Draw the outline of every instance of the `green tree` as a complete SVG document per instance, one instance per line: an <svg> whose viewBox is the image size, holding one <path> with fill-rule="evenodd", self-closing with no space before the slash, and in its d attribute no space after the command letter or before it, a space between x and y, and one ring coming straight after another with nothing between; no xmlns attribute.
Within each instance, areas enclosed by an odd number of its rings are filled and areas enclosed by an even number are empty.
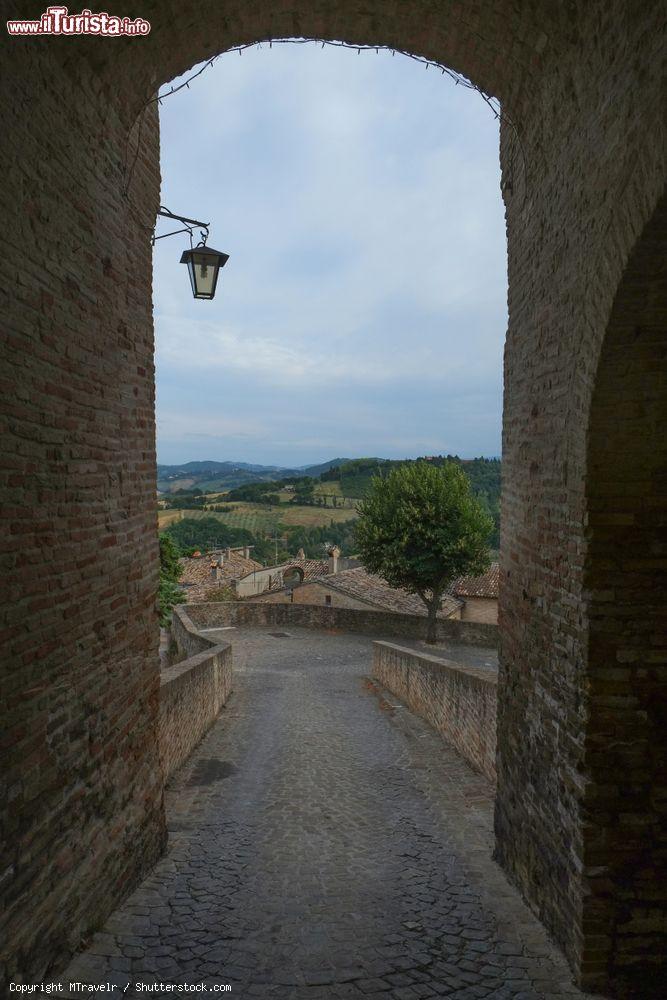
<svg viewBox="0 0 667 1000"><path fill-rule="evenodd" d="M305 505L314 505L314 481L310 479L303 479L295 485L295 492L291 502L296 504Z"/></svg>
<svg viewBox="0 0 667 1000"><path fill-rule="evenodd" d="M160 572L158 594L158 609L160 624L164 627L169 625L174 605L185 602L185 596L179 588L177 582L182 573L182 568L179 560L180 554L179 548L171 537L162 533L159 537L160 565Z"/></svg>
<svg viewBox="0 0 667 1000"><path fill-rule="evenodd" d="M490 562L488 544L493 522L472 493L469 480L459 466L448 462L437 468L428 462L416 462L392 468L384 477L373 477L367 496L357 505L359 516L355 530L357 549L365 567L384 578L388 584L418 595L427 608L427 642L436 642L437 618L443 595L451 583L461 575L479 575L486 571Z"/></svg>

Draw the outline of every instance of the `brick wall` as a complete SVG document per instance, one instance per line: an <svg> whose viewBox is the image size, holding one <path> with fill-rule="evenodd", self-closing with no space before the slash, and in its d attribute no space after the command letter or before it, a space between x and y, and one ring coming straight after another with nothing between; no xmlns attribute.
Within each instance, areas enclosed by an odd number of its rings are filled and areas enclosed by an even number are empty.
<svg viewBox="0 0 667 1000"><path fill-rule="evenodd" d="M3 129L0 195L4 249L0 259L1 354L0 365L0 585L1 713L0 814L0 994L6 976L41 981L99 924L155 862L166 842L157 730L159 687L155 489L154 397L150 246L121 191L128 129L118 81L105 80L86 56L93 48L51 39L14 41L4 37L0 89ZM155 115L148 114L134 175L133 192L148 223L159 192L158 141Z"/></svg>
<svg viewBox="0 0 667 1000"><path fill-rule="evenodd" d="M667 958L667 925L652 938L650 982L643 978L647 951L638 928L621 983L616 958L623 946L619 937L586 916L591 904L585 871L590 824L603 819L608 770L595 768L586 743L592 716L590 597L584 582L586 564L609 565L610 551L590 551L587 504L589 414L614 298L630 255L650 219L665 184L665 120L654 112L664 104L664 22L657 3L593 2L560 7L575 17L563 47L550 41L543 54L541 75L520 106L525 173L509 161L518 154L510 131L501 129L501 158L504 168L508 239L509 323L506 343L499 613L500 645L498 728L498 789L495 812L496 858L565 951L581 984L592 992L660 997ZM616 734L626 729L624 704L610 700L605 707L607 727L599 734L598 761L612 760ZM609 629L620 637L642 604L652 619L652 634L659 632L656 610L632 599L628 590L614 594L618 614ZM630 852L626 861L639 872L660 871L660 849L655 841L643 854ZM639 425L647 443L638 464L641 470L650 448L664 455L664 433L653 419ZM618 846L608 837L596 854L601 884ZM649 907L653 891L649 877L627 889ZM660 494L659 478L641 475L648 507ZM645 768L646 800L661 794L655 771ZM628 388L633 406L642 411L645 389L633 378ZM613 436L617 418L611 405L599 432ZM657 678L647 677L646 699L661 698ZM653 827L656 813L643 808L636 819ZM631 371L637 342L628 342L626 364ZM620 457L609 455L612 470ZM665 383L659 391L664 408Z"/></svg>
<svg viewBox="0 0 667 1000"><path fill-rule="evenodd" d="M440 59L500 98L521 139L507 123L501 128L501 160L508 232L509 320L505 357L496 857L590 984L610 983L621 951L629 983L647 966L640 914L622 917L622 886L648 910L655 883L648 874L660 861L658 774L662 757L643 728L645 798L632 799L653 832L606 899L605 931L584 919L590 887L583 876L592 821L602 839L595 849L598 866L619 874L617 840L609 837L602 763L617 731L626 732L628 703L600 702L605 656L611 656L620 683L626 624L639 613L644 633L641 704L658 705L663 694L654 654L660 629L650 586L662 587L660 564L644 565L635 599L631 561L621 563L626 583L612 587L617 614L607 614L583 577L605 581L606 552L588 530L589 418L603 344L623 273L665 187L664 6L659 1L593 0L575 5L503 1L390 4L380 0L231 1L209 5L200 19L178 0L137 0L131 13L151 20L152 34L139 40L23 39L5 43L0 93L3 121L0 198L6 248L0 260L0 292L4 330L0 401L3 509L1 561L5 796L3 933L8 969L38 977L99 922L147 868L165 843L156 731L159 682L154 597L157 577L150 228L158 199L157 124L152 110L143 112L139 156L127 139L134 121L158 85L231 44L259 37L319 36L389 44ZM663 495L664 420L658 416L666 394L657 376L649 415L636 423L642 442L633 476L645 485L646 510ZM630 373L642 338L629 336L623 427L644 405L644 380ZM614 407L604 407L590 432L600 439L617 425ZM651 952L664 961L664 932L651 930ZM644 525L652 559L660 560L659 539ZM5 16L25 16L26 4L8 0ZM607 945L601 945L615 909L622 918ZM628 646L639 655L640 630Z"/></svg>
<svg viewBox="0 0 667 1000"><path fill-rule="evenodd" d="M452 661L420 653L385 642L373 642L373 676L427 721L468 760L471 765L492 781L496 781L496 741L497 675L494 671L462 666Z"/></svg>
<svg viewBox="0 0 667 1000"><path fill-rule="evenodd" d="M186 613L196 628L251 625L260 626L278 625L286 627L290 625L316 629L333 629L360 634L421 639L425 637L426 619L416 615L406 615L380 611L329 607L318 605L271 603L259 601L246 602L214 602L207 604L186 605L184 609L176 609L176 614ZM438 640L448 640L491 648L497 646L497 627L488 624L445 619L438 622Z"/></svg>
<svg viewBox="0 0 667 1000"><path fill-rule="evenodd" d="M667 365L667 197L663 197L630 259L614 303L598 373L589 430L589 478L587 486L587 514L590 542L585 581L590 619L588 661L590 701L586 749L587 772L591 779L585 788L584 871L586 889L582 921L595 946L585 958L592 972L608 969L620 993L630 980L638 995L648 995L665 977L662 967L667 946L667 401L665 392Z"/></svg>

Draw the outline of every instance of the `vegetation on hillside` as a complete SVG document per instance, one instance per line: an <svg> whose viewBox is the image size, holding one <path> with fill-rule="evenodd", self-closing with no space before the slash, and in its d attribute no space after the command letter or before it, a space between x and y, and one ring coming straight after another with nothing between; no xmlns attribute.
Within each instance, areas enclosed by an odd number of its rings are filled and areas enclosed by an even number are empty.
<svg viewBox="0 0 667 1000"><path fill-rule="evenodd" d="M204 551L229 547L254 546L253 557L261 561L270 556L270 546L263 544L267 539L257 537L247 529L230 526L217 516L197 518L185 518L167 526L161 537L168 536L175 542L182 554L190 554L195 550Z"/></svg>
<svg viewBox="0 0 667 1000"><path fill-rule="evenodd" d="M354 543L354 521L315 527L307 527L300 525L280 525L272 532L261 530L254 532L247 529L228 526L220 517L203 517L199 518L186 518L168 525L160 537L169 537L181 554L190 554L195 550L203 551L228 547L235 548L248 545L252 547L251 556L258 561L269 565L282 562L293 556L302 547L308 558L324 558L327 545L337 544L343 554L352 554Z"/></svg>
<svg viewBox="0 0 667 1000"><path fill-rule="evenodd" d="M160 510L158 516L160 531L169 524L186 518L199 519L213 517L232 527L243 528L255 533L280 531L282 526L326 527L332 523L338 523L356 518L356 510L340 506L336 509L316 505L304 506L284 502L278 506L265 504L236 503L228 505L213 505L203 510L199 509L178 511Z"/></svg>
<svg viewBox="0 0 667 1000"><path fill-rule="evenodd" d="M312 507L337 511L336 517L346 509L351 511L367 495L374 477L388 476L394 469L419 463L438 468L446 464L456 465L464 471L476 498L493 521L494 526L489 545L496 550L499 546L501 463L499 459L478 458L468 461L449 455L403 460L372 458L340 460L339 464L324 463L317 478L298 471L246 466L235 470L254 479L225 492L213 491L206 493L202 486L176 487L177 482L192 482L184 478L172 482L170 496L161 498L163 505L172 510L211 512L222 514L234 511L229 526L242 527L257 533L264 525L276 530L279 523L294 523L298 520L307 526L326 523L326 516L309 516L305 509ZM214 463L191 463L179 469L178 475L204 475ZM275 509L278 514L265 517L259 512ZM244 504L243 518L239 517L239 504ZM279 477L279 472L290 473Z"/></svg>
<svg viewBox="0 0 667 1000"><path fill-rule="evenodd" d="M265 503L280 503L277 493L286 486L310 482L309 477L303 477L295 476L273 481L268 481L249 483L229 491L218 499L227 502L234 502L239 501Z"/></svg>
<svg viewBox="0 0 667 1000"><path fill-rule="evenodd" d="M396 460L374 459L360 459L344 463L337 467L333 467L320 477L323 483L338 483L342 496L362 499L366 496L374 477L388 476L392 470L402 466L422 463L439 468L449 463L461 468L469 480L473 493L493 521L494 526L490 540L491 548L499 547L501 466L500 459L478 458L464 461L457 456L447 455L416 459Z"/></svg>

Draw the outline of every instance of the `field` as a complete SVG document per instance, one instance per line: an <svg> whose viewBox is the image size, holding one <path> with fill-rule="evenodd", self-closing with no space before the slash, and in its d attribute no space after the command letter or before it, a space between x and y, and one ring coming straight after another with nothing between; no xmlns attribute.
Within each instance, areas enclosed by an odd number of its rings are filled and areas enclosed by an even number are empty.
<svg viewBox="0 0 667 1000"><path fill-rule="evenodd" d="M160 530L170 524L181 519L183 511L177 510L164 510L160 509L158 512L158 523Z"/></svg>
<svg viewBox="0 0 667 1000"><path fill-rule="evenodd" d="M341 496L341 486L339 481L327 481L325 482L321 482L315 485L314 491L316 495L334 495Z"/></svg>
<svg viewBox="0 0 667 1000"><path fill-rule="evenodd" d="M344 494L341 488L341 483L338 481L326 481L315 486L314 492L316 496L321 496L325 497L327 506L331 508L333 505L333 497L336 497L339 504L349 510L353 511L356 501L353 499L351 494ZM353 512L352 516L356 516Z"/></svg>
<svg viewBox="0 0 667 1000"><path fill-rule="evenodd" d="M279 525L313 527L323 527L350 520L357 516L353 509L338 509L292 505L270 506L242 502L226 505L230 510L223 512L206 510L158 511L159 528L165 528L169 523L186 518L200 519L206 517L215 517L231 527L248 529L254 533L261 531L272 532Z"/></svg>

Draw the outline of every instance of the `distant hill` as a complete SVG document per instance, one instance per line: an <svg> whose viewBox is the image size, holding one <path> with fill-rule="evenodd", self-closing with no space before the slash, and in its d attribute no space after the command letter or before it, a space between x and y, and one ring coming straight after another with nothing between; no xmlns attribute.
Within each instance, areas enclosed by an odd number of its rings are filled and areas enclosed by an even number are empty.
<svg viewBox="0 0 667 1000"><path fill-rule="evenodd" d="M328 472L331 468L338 467L350 461L350 459L344 458L337 458L330 461L315 465L300 467L298 471L302 473L302 475L317 479L322 473Z"/></svg>
<svg viewBox="0 0 667 1000"><path fill-rule="evenodd" d="M263 481L272 481L290 476L306 475L300 470L238 462L195 461L179 465L169 465L157 464L157 487L160 492L172 493L182 489L219 490L231 489L249 483Z"/></svg>
<svg viewBox="0 0 667 1000"><path fill-rule="evenodd" d="M226 474L234 470L246 470L252 472L258 472L269 470L278 469L278 466L266 466L241 462L194 461L179 465L172 466L157 464L158 472L162 471L173 472L181 472L185 474L195 474L212 472L218 474Z"/></svg>
<svg viewBox="0 0 667 1000"><path fill-rule="evenodd" d="M343 458L337 458L316 465L293 468L238 462L194 461L178 465L157 464L157 488L162 493L173 493L179 490L191 490L196 489L209 491L233 489L240 486L256 482L274 481L290 477L306 476L314 478L350 460Z"/></svg>
<svg viewBox="0 0 667 1000"><path fill-rule="evenodd" d="M499 546L501 462L498 458L461 459L457 456L430 455L417 459L392 460L375 457L355 459L336 458L316 465L291 468L236 462L196 461L178 465L157 465L157 489L164 494L175 494L182 490L184 495L175 497L169 501L170 506L204 507L204 501L185 495L196 491L225 492L249 485L306 477L321 481L318 496L322 500L327 487L338 496L344 497L349 505L352 500L363 498L374 475L385 475L391 468L413 461L428 461L437 466L449 461L459 464L468 476L474 493L493 519L494 529L490 542L492 549ZM254 500L268 491L252 490L243 499Z"/></svg>

